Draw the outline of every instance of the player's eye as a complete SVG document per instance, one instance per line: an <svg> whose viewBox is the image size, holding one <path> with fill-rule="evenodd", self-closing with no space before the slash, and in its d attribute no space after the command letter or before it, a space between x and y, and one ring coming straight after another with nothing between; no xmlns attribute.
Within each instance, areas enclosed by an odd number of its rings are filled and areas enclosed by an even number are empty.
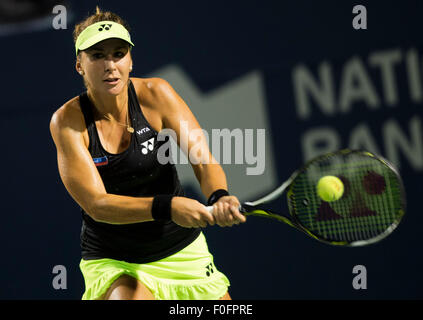
<svg viewBox="0 0 423 320"><path fill-rule="evenodd" d="M96 53L92 54L92 57L95 59L99 59L103 57L103 54L101 53Z"/></svg>

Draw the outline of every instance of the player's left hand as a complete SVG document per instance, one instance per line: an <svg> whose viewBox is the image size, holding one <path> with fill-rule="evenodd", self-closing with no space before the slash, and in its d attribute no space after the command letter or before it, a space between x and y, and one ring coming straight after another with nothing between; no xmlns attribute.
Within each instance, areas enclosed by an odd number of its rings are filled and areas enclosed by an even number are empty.
<svg viewBox="0 0 423 320"><path fill-rule="evenodd" d="M215 219L217 225L223 227L232 226L232 225L246 222L246 216L239 212L240 201L236 197L231 195L229 196L223 196L213 205L213 209L212 213Z"/></svg>

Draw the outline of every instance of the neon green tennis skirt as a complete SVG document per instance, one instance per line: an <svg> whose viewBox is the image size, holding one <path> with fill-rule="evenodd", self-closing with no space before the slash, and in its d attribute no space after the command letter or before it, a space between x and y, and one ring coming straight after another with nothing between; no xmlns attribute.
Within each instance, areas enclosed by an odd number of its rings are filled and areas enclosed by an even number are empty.
<svg viewBox="0 0 423 320"><path fill-rule="evenodd" d="M213 257L209 252L206 240L202 232L197 239L180 251L166 258L153 262L141 264L130 263L122 261L111 259L81 260L80 266L85 282L85 291L82 298L84 300L94 300L99 298L106 293L108 289L115 280L124 274L134 277L143 283L153 294L156 300L213 300L218 299L225 295L230 285L229 281L225 275L217 270L213 261Z"/></svg>

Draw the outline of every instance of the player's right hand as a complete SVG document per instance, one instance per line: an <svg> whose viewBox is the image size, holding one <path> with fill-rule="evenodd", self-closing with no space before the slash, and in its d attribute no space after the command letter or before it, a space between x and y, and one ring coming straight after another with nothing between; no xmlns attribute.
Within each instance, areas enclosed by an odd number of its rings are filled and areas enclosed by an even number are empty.
<svg viewBox="0 0 423 320"><path fill-rule="evenodd" d="M171 204L171 213L172 221L180 226L188 228L196 228L201 227L203 228L209 225L213 226L216 222L214 216L207 210L205 206L196 200L184 197L173 197Z"/></svg>

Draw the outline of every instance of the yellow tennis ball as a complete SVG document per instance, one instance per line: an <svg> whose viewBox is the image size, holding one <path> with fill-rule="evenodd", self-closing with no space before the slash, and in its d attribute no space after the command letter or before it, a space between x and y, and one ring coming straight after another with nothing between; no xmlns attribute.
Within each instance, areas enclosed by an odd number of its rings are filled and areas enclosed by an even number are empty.
<svg viewBox="0 0 423 320"><path fill-rule="evenodd" d="M344 185L340 179L335 176L325 176L321 178L320 178L317 184L317 192L320 198L325 201L328 202L336 201L342 197L344 190Z"/></svg>

